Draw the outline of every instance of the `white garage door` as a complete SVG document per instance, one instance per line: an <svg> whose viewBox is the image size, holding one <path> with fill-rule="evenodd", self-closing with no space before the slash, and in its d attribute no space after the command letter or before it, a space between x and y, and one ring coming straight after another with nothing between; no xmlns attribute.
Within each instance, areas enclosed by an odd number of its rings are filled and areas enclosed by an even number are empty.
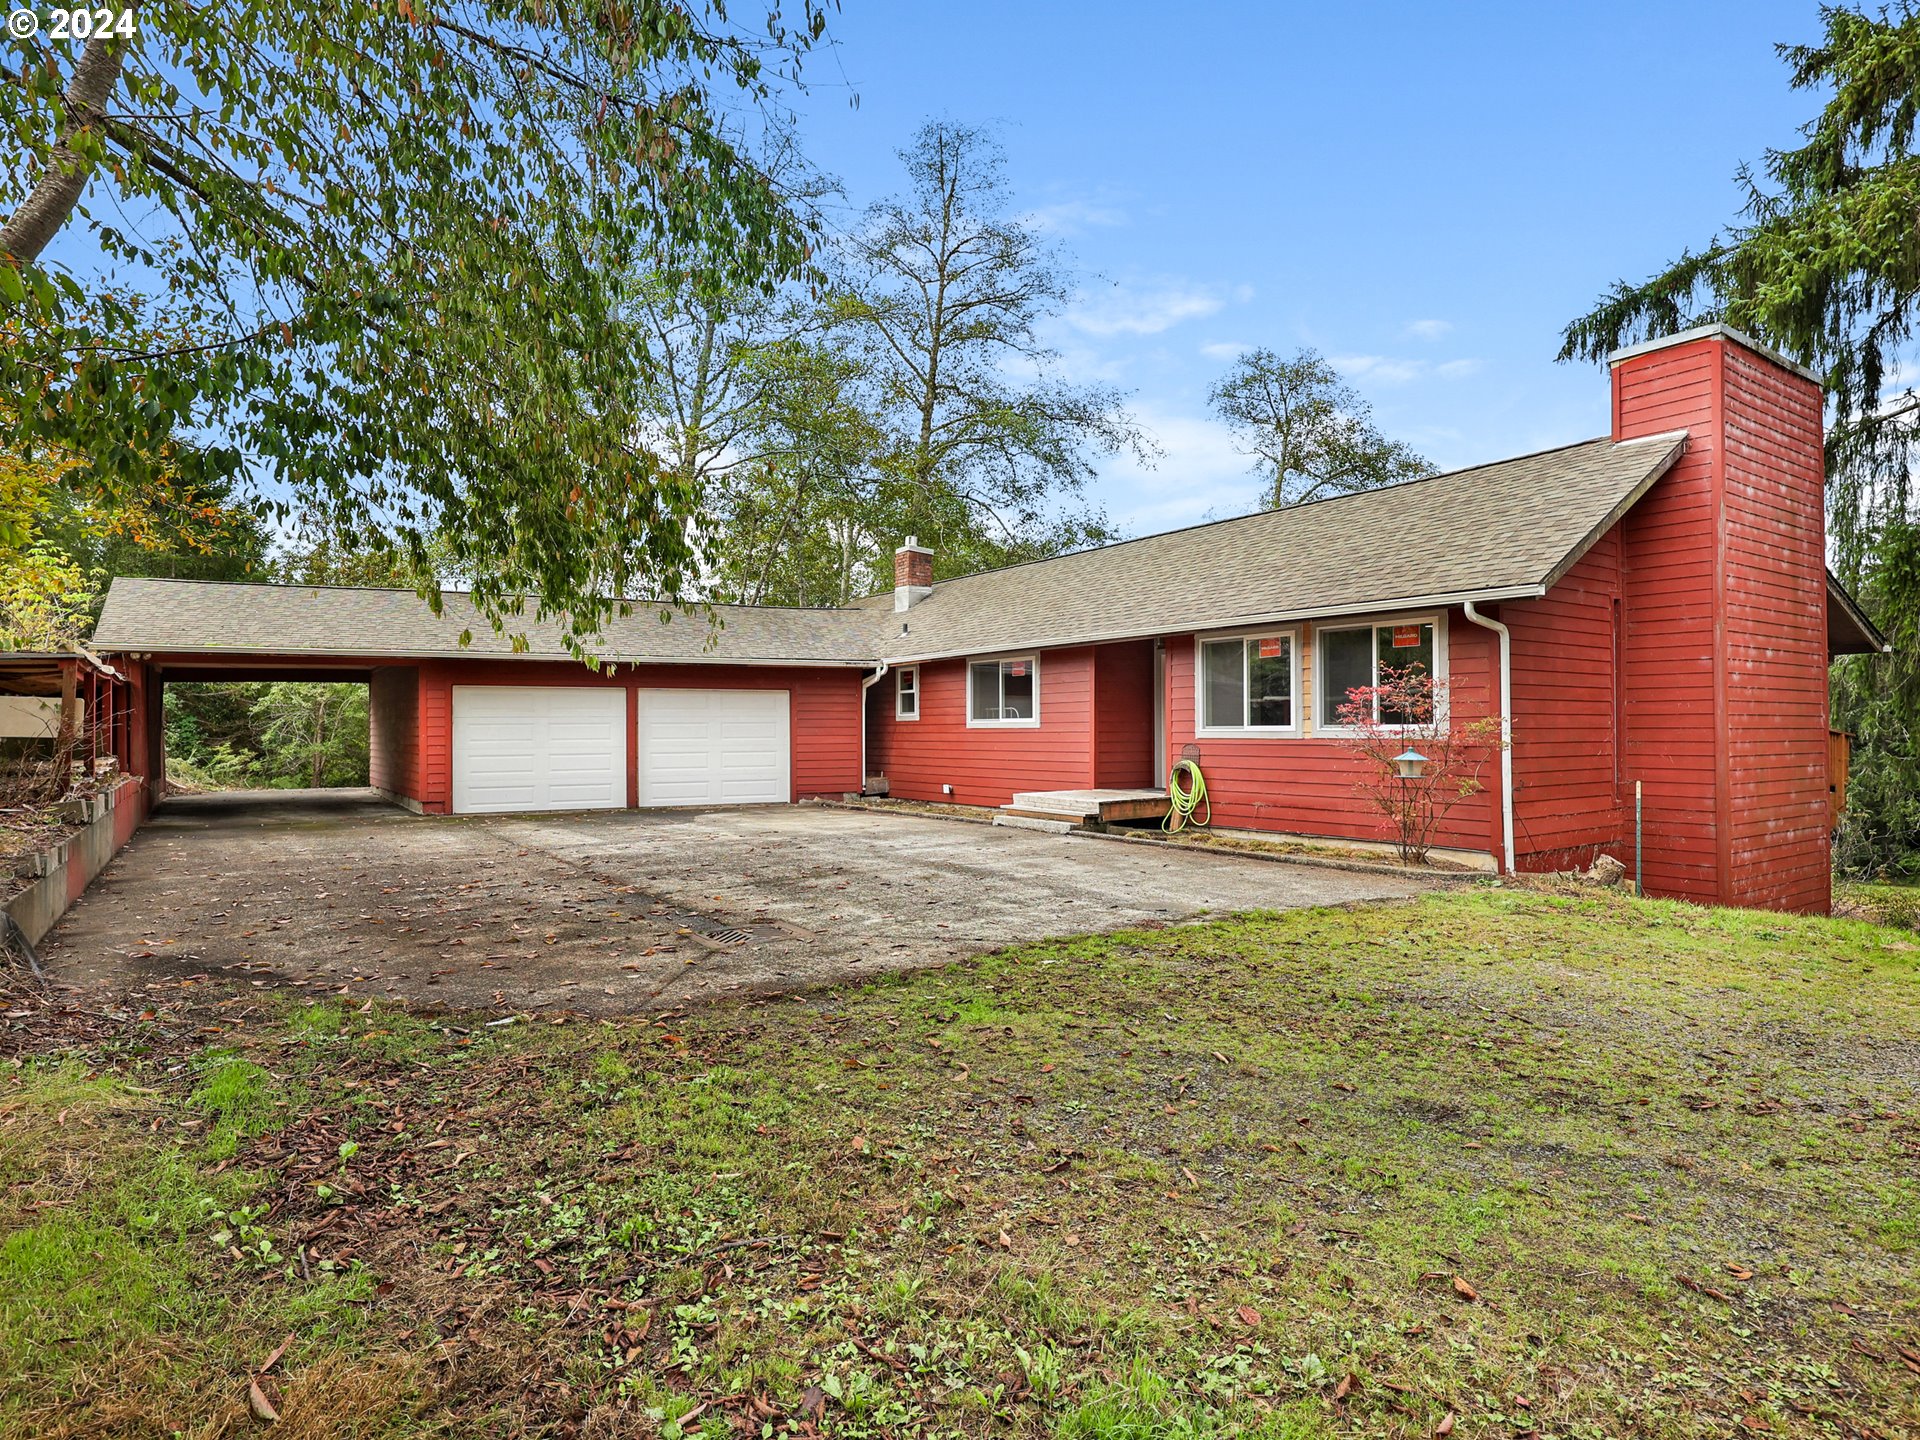
<svg viewBox="0 0 1920 1440"><path fill-rule="evenodd" d="M675 690L640 690L638 697L639 802L643 806L786 803L791 797L789 698L787 691Z"/></svg>
<svg viewBox="0 0 1920 1440"><path fill-rule="evenodd" d="M453 810L458 813L614 808L626 805L627 714L624 688L454 687L453 693Z"/></svg>

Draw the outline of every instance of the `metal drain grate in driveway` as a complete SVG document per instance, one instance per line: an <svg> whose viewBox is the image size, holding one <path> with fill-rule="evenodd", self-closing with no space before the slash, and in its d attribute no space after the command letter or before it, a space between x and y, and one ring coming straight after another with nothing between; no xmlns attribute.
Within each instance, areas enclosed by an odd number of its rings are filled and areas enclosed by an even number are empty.
<svg viewBox="0 0 1920 1440"><path fill-rule="evenodd" d="M737 944L751 942L758 937L744 930L730 927L705 932L705 939L727 944Z"/></svg>

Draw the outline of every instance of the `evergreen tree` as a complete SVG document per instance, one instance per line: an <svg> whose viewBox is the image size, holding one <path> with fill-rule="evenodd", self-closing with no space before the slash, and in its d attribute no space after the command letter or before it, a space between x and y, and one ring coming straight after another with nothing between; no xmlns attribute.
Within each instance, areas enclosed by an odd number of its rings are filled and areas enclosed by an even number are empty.
<svg viewBox="0 0 1920 1440"><path fill-rule="evenodd" d="M1920 790L1920 691L1913 648L1920 637L1920 545L1916 545L1915 446L1920 440L1920 394L1897 379L1920 320L1920 149L1920 10L1903 3L1872 13L1824 7L1821 43L1778 47L1797 90L1830 92L1795 147L1767 152L1757 168L1742 169L1745 210L1726 230L1644 282L1620 282L1564 333L1561 358L1600 360L1621 345L1715 319L1749 332L1825 375L1830 414L1827 450L1828 505L1836 568L1897 646L1895 656L1853 657L1834 667L1833 722L1858 738L1848 809L1837 853L1845 866L1861 871L1920 869L1920 821L1913 798Z"/></svg>

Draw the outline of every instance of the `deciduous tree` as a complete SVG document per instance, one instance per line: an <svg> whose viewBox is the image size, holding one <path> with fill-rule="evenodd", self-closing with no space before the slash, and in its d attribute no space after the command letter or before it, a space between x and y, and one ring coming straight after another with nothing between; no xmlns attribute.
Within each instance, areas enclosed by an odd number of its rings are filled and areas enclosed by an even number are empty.
<svg viewBox="0 0 1920 1440"><path fill-rule="evenodd" d="M1408 445L1384 437L1372 421L1371 408L1317 352L1306 348L1287 358L1264 347L1242 354L1209 394L1212 409L1233 429L1239 449L1255 458L1255 469L1265 481L1265 507L1275 508L1378 487L1431 474L1434 467Z"/></svg>
<svg viewBox="0 0 1920 1440"><path fill-rule="evenodd" d="M1340 743L1362 763L1356 787L1363 800L1387 820L1403 863L1424 864L1443 821L1453 807L1482 788L1478 777L1488 758L1502 747L1502 726L1497 715L1465 720L1453 716L1449 681L1432 675L1422 666L1396 667L1381 665L1376 685L1351 689L1336 711L1347 735ZM1398 757L1411 749L1424 758L1417 775L1402 775Z"/></svg>
<svg viewBox="0 0 1920 1440"><path fill-rule="evenodd" d="M992 134L954 121L934 121L902 153L908 189L871 207L843 245L837 313L861 346L875 414L887 437L881 462L893 487L900 522L934 544L939 572L953 573L1109 537L1100 517L1066 508L1093 472L1093 457L1144 446L1137 428L1112 388L1068 382L1040 332L1070 301L1074 286L1038 229L1012 213L1006 191L1004 154Z"/></svg>
<svg viewBox="0 0 1920 1440"><path fill-rule="evenodd" d="M629 275L663 265L715 292L773 286L806 266L810 227L754 156L779 94L823 29L822 0L797 0L738 25L720 0L553 5L515 0L256 0L240 6L130 5L135 32L95 36L77 56L44 39L24 43L0 88L12 208L0 230L0 288L15 342L0 348L0 392L18 398L23 441L63 444L108 488L135 482L169 440L201 433L188 481L262 483L423 559L426 536L437 533L470 571L481 607L510 622L522 600L570 616L578 644L608 612L604 595L639 590L675 598L698 572L689 527L698 495L645 441L646 351L627 306ZM171 324L204 332L193 344L152 344L133 306L84 287L107 268L150 278Z"/></svg>

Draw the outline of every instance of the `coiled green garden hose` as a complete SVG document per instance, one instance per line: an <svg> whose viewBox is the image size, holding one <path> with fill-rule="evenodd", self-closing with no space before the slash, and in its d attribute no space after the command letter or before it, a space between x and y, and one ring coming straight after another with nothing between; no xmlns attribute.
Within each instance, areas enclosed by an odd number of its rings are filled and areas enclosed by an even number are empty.
<svg viewBox="0 0 1920 1440"><path fill-rule="evenodd" d="M1170 773L1168 785L1170 808L1161 828L1169 833L1177 832L1190 825L1196 828L1206 828L1210 825L1211 811L1204 777L1196 762L1184 759L1175 763Z"/></svg>

